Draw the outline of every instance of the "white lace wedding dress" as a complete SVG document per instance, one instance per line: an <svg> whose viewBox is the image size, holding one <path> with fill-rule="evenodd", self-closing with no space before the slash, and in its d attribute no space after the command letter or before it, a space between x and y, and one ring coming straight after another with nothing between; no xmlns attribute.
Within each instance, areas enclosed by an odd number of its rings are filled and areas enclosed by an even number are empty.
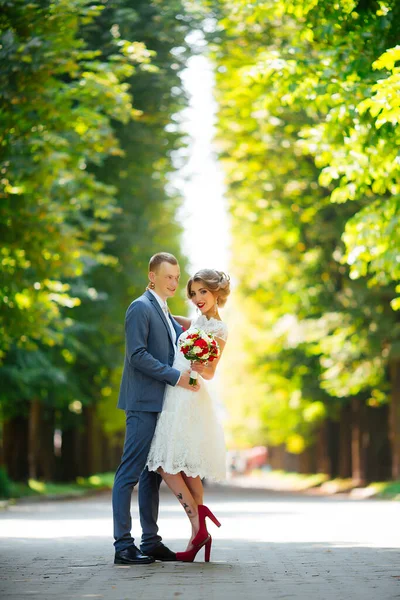
<svg viewBox="0 0 400 600"><path fill-rule="evenodd" d="M225 443L223 430L216 413L215 406L207 388L207 382L199 374L200 390L196 393L178 386L173 387L167 384L162 413L159 414L155 432L147 461L148 470L156 471L161 466L166 473L175 474L182 471L188 476L219 480L225 479L226 473ZM181 335L179 339L184 339L195 327L226 341L227 337L227 327L225 323L214 318L208 319L202 315L193 321L190 328ZM173 366L182 371L187 370L191 365L180 350L178 344L178 349Z"/></svg>

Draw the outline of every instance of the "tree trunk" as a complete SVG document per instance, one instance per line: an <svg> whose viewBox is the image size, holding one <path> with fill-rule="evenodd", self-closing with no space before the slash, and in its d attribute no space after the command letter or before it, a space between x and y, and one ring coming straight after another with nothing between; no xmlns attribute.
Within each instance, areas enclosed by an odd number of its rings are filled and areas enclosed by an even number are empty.
<svg viewBox="0 0 400 600"><path fill-rule="evenodd" d="M100 472L106 472L113 471L116 467L114 463L113 454L113 449L110 440L102 430L100 431L101 443L100 447L101 453L101 461L99 469Z"/></svg>
<svg viewBox="0 0 400 600"><path fill-rule="evenodd" d="M320 425L318 429L317 436L316 449L317 469L317 473L324 473L330 475L331 468L328 451L328 422L324 420Z"/></svg>
<svg viewBox="0 0 400 600"><path fill-rule="evenodd" d="M55 475L55 465L54 442L54 433L55 427L54 410L51 408L44 409L42 406L41 415L39 449L39 475L46 481L54 481Z"/></svg>
<svg viewBox="0 0 400 600"><path fill-rule="evenodd" d="M345 405L341 410L340 414L339 431L339 461L338 474L340 478L350 478L352 475L352 455L351 451L352 447L352 431L351 424L352 414L350 405Z"/></svg>
<svg viewBox="0 0 400 600"><path fill-rule="evenodd" d="M316 453L315 446L314 444L306 449L299 457L299 465L300 473L305 474L311 474L315 473L317 468L316 459Z"/></svg>
<svg viewBox="0 0 400 600"><path fill-rule="evenodd" d="M51 408L46 411L39 400L35 399L30 405L29 422L29 447L28 451L29 473L29 478L34 479L43 479L46 481L52 481L54 477L54 468L55 464L54 455L54 413Z"/></svg>
<svg viewBox="0 0 400 600"><path fill-rule="evenodd" d="M14 481L27 481L29 476L28 457L28 418L20 416L5 421L3 425L3 440L4 460L8 477Z"/></svg>
<svg viewBox="0 0 400 600"><path fill-rule="evenodd" d="M285 464L285 445L280 445L278 446L272 446L268 447L269 464L273 470L284 470Z"/></svg>
<svg viewBox="0 0 400 600"><path fill-rule="evenodd" d="M328 458L328 474L330 478L335 478L338 476L339 468L339 423L328 418L327 424L328 444L327 448Z"/></svg>
<svg viewBox="0 0 400 600"><path fill-rule="evenodd" d="M392 390L391 395L391 400L389 408L389 433L391 445L392 461L392 477L395 481L400 479L400 360L392 360L390 364L390 373Z"/></svg>
<svg viewBox="0 0 400 600"><path fill-rule="evenodd" d="M367 407L367 413L368 427L370 434L370 443L368 451L367 477L368 481L379 481L391 479L391 449L388 434L388 415L389 409L388 405L376 407Z"/></svg>
<svg viewBox="0 0 400 600"><path fill-rule="evenodd" d="M83 412L85 427L84 439L85 455L86 459L84 468L85 476L93 475L101 470L101 431L99 421L96 414L96 407L92 405L84 407Z"/></svg>
<svg viewBox="0 0 400 600"><path fill-rule="evenodd" d="M59 477L61 481L74 481L79 476L84 476L83 464L81 459L83 452L82 435L79 426L81 419L80 415L76 415L74 420L76 421L73 425L64 431L62 431L62 442L60 463L60 473Z"/></svg>
<svg viewBox="0 0 400 600"><path fill-rule="evenodd" d="M369 433L366 429L366 407L364 401L358 398L353 398L351 402L352 416L352 440L351 444L352 450L352 477L356 484L357 485L364 485L367 481L367 454L369 442Z"/></svg>
<svg viewBox="0 0 400 600"><path fill-rule="evenodd" d="M36 399L31 402L29 417L29 447L28 452L29 474L29 479L38 479L39 475L39 463L40 441L40 418L41 406L39 401Z"/></svg>

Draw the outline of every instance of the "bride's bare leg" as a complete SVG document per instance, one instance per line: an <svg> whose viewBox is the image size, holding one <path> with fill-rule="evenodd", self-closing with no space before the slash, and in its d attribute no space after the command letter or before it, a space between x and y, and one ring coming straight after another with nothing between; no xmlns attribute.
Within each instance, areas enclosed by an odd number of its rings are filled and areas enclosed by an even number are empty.
<svg viewBox="0 0 400 600"><path fill-rule="evenodd" d="M181 474L185 482L191 493L191 494L197 505L203 504L204 488L200 477L192 477L188 476L184 473Z"/></svg>
<svg viewBox="0 0 400 600"><path fill-rule="evenodd" d="M200 477L191 477L182 472L182 477L188 488L193 498L197 505L203 504L204 489ZM198 532L192 528L192 535L189 542L189 547L192 540Z"/></svg>
<svg viewBox="0 0 400 600"><path fill-rule="evenodd" d="M181 473L175 474L171 474L167 473L160 468L158 471L167 485L177 498L183 507L191 523L192 529L192 535L190 539L188 547L190 546L190 542L199 530L199 524L197 503L193 497L190 490Z"/></svg>

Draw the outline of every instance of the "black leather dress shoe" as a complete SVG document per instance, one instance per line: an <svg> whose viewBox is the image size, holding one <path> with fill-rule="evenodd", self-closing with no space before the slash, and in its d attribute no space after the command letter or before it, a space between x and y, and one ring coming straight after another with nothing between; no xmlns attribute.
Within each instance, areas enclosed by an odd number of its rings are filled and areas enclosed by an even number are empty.
<svg viewBox="0 0 400 600"><path fill-rule="evenodd" d="M114 564L136 565L145 564L150 564L156 561L154 558L148 555L143 554L135 545L132 545L120 551L116 551L115 554Z"/></svg>
<svg viewBox="0 0 400 600"><path fill-rule="evenodd" d="M147 555L159 561L176 561L176 554L164 545L162 544L157 546L150 550L146 551L146 555Z"/></svg>

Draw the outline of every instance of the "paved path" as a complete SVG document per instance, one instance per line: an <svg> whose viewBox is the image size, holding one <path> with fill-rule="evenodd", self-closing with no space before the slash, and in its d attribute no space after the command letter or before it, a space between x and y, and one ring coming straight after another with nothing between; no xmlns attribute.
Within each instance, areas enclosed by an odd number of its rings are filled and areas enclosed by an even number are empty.
<svg viewBox="0 0 400 600"><path fill-rule="evenodd" d="M211 564L203 563L203 553L193 564L161 563L138 567L113 566L112 531L109 494L81 500L18 505L0 514L0 559L1 565L0 598L4 600L21 600L27 598L53 599L168 600L266 599L271 600L392 600L400 598L400 503L370 500L364 501L277 494L271 492L225 488L213 488L208 491L207 502L224 524L219 531L213 526L214 545ZM175 550L183 549L189 526L177 502L165 488L162 494L160 525L165 541Z"/></svg>

